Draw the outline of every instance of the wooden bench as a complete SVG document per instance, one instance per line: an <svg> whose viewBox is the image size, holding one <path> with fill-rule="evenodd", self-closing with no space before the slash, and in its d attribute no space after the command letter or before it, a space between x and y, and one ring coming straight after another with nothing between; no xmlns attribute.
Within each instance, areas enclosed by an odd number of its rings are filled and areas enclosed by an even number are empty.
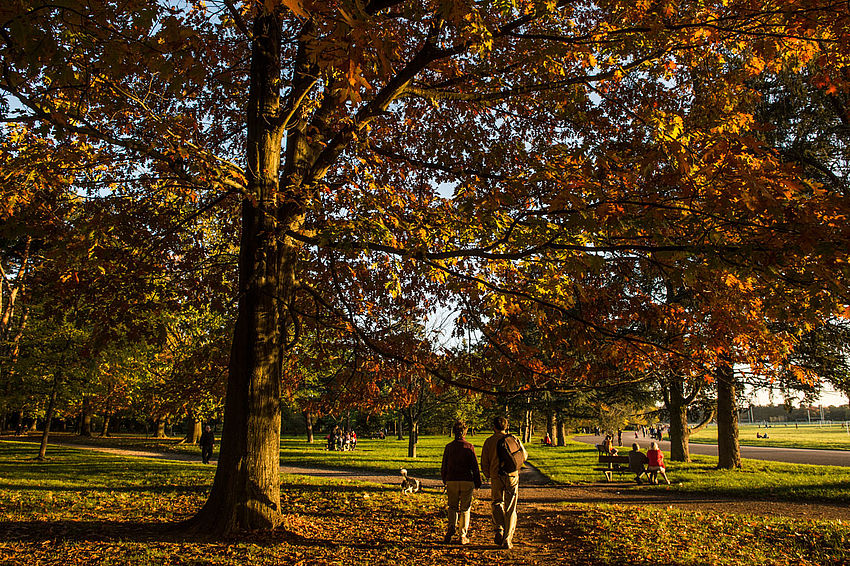
<svg viewBox="0 0 850 566"><path fill-rule="evenodd" d="M594 471L603 471L608 482L611 482L613 473L632 473L629 467L629 457L625 455L608 455L600 454L598 457L598 464L606 464L606 467L602 467L594 468Z"/></svg>

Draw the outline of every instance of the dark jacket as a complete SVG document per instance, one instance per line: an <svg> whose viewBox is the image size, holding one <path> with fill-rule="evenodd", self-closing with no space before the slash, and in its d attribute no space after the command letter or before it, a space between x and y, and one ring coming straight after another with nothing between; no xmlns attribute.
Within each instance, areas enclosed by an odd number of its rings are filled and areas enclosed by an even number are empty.
<svg viewBox="0 0 850 566"><path fill-rule="evenodd" d="M461 439L456 439L445 446L442 462L441 471L441 478L444 483L450 481L473 481L476 487L481 487L481 478L478 464L473 445L466 441Z"/></svg>
<svg viewBox="0 0 850 566"><path fill-rule="evenodd" d="M640 473L644 471L648 461L647 455L639 451L633 450L629 452L628 451L629 465L630 470L634 473Z"/></svg>
<svg viewBox="0 0 850 566"><path fill-rule="evenodd" d="M213 431L204 431L201 435L198 444L201 446L207 446L212 447L215 442L215 437Z"/></svg>

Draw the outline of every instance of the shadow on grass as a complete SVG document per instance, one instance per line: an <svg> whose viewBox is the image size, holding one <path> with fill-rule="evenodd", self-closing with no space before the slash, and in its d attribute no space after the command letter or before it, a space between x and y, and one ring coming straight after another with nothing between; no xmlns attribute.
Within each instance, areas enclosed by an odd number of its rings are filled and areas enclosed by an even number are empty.
<svg viewBox="0 0 850 566"><path fill-rule="evenodd" d="M126 541L137 542L178 541L189 539L175 529L178 523L158 523L135 521L124 522L106 521L80 521L61 520L57 521L5 521L0 524L0 542L44 542L60 540L95 542Z"/></svg>
<svg viewBox="0 0 850 566"><path fill-rule="evenodd" d="M750 500L794 502L817 502L823 504L846 505L850 500L850 481L839 481L841 482L771 486L745 487L721 487L710 490L676 490L683 495L691 495L695 497L716 496L723 496L736 499Z"/></svg>
<svg viewBox="0 0 850 566"><path fill-rule="evenodd" d="M208 493L210 486L202 485L126 486L67 486L61 485L51 486L29 485L19 485L0 482L0 490L7 492L22 491L49 492L60 493L58 492L79 493L99 492L106 493L112 492L127 493L148 493L155 494L184 493Z"/></svg>

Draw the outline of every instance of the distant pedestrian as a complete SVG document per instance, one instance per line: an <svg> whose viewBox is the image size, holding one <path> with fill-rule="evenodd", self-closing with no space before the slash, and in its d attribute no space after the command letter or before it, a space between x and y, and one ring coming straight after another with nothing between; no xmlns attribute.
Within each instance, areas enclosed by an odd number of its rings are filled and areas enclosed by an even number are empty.
<svg viewBox="0 0 850 566"><path fill-rule="evenodd" d="M200 437L199 442L201 449L201 456L204 464L208 464L212 456L215 442L215 437L209 425L206 425L203 432Z"/></svg>

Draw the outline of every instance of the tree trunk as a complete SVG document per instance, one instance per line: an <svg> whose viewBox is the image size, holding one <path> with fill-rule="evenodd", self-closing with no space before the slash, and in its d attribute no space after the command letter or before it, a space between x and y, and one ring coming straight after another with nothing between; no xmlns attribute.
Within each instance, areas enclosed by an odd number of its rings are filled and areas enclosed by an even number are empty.
<svg viewBox="0 0 850 566"><path fill-rule="evenodd" d="M399 415L396 420L396 426L397 440L403 440L404 438L402 422L402 417L403 416Z"/></svg>
<svg viewBox="0 0 850 566"><path fill-rule="evenodd" d="M158 417L155 422L156 428L155 438L164 438L167 436L165 431L166 423L165 418Z"/></svg>
<svg viewBox="0 0 850 566"><path fill-rule="evenodd" d="M261 7L253 26L249 97L247 113L247 195L242 202L242 228L239 259L239 303L231 351L218 465L208 501L188 525L191 531L208 535L224 535L239 530L272 529L281 522L280 491L281 365L285 347L281 329L289 323L281 316L293 293L298 247L285 233L289 230L297 231L304 218L298 204L302 198L295 171L284 180L286 195L279 191L282 138L285 131L280 120L281 40L282 23L277 12L268 13ZM291 168L305 162L303 142L294 139L287 143L287 159Z"/></svg>
<svg viewBox="0 0 850 566"><path fill-rule="evenodd" d="M567 434L566 427L566 423L562 415L557 415L557 434L556 432L557 440L557 446L566 446L566 438Z"/></svg>
<svg viewBox="0 0 850 566"><path fill-rule="evenodd" d="M201 436L203 425L202 420L195 415L194 411L190 410L187 417L187 430L184 442L193 445L197 444Z"/></svg>
<svg viewBox="0 0 850 566"><path fill-rule="evenodd" d="M554 442L557 436L556 425L555 413L551 410L546 410L546 419L547 433L550 439Z"/></svg>
<svg viewBox="0 0 850 566"><path fill-rule="evenodd" d="M533 409L527 408L524 414L524 424L522 434L522 441L525 445L530 442L533 434Z"/></svg>
<svg viewBox="0 0 850 566"><path fill-rule="evenodd" d="M107 412L104 416L103 428L101 432L100 437L108 437L110 433L109 434L109 430L111 419L111 414Z"/></svg>
<svg viewBox="0 0 850 566"><path fill-rule="evenodd" d="M414 420L410 419L412 420L408 420L409 429L408 448L408 457L412 458L416 458L417 456L418 428L419 426L418 420Z"/></svg>
<svg viewBox="0 0 850 566"><path fill-rule="evenodd" d="M81 417L80 434L81 436L90 437L92 436L92 421L91 402L89 396L84 396L82 402Z"/></svg>
<svg viewBox="0 0 850 566"><path fill-rule="evenodd" d="M738 421L736 403L736 392L737 386L731 362L717 367L716 371L717 391L717 418L718 440L718 469L729 469L740 468L741 464L738 434Z"/></svg>
<svg viewBox="0 0 850 566"><path fill-rule="evenodd" d="M313 414L309 411L304 411L303 414L305 422L306 431L307 437L307 442L311 444L314 442L313 419Z"/></svg>
<svg viewBox="0 0 850 566"><path fill-rule="evenodd" d="M54 375L54 377L46 414L46 421L42 435L39 453L37 460L45 460L48 440L55 408L61 377L60 373L57 371Z"/></svg>
<svg viewBox="0 0 850 566"><path fill-rule="evenodd" d="M690 431L687 420L687 405L674 403L667 407L670 417L670 427L669 431L670 439L670 459L673 461L690 462L689 447L689 441Z"/></svg>

